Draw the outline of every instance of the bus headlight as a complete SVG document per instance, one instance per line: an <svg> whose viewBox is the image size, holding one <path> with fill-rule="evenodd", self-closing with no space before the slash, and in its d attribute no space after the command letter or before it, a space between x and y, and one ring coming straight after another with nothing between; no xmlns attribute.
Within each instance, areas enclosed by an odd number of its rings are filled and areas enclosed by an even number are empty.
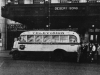
<svg viewBox="0 0 100 75"><path fill-rule="evenodd" d="M23 50L25 49L25 45L20 45L20 49Z"/></svg>

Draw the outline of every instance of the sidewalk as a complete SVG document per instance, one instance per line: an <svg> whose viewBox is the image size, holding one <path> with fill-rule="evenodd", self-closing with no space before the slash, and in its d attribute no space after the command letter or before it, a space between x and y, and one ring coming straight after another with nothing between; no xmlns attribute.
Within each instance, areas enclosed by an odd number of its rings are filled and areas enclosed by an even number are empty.
<svg viewBox="0 0 100 75"><path fill-rule="evenodd" d="M11 55L9 55L9 52L11 51L5 51L7 50L3 51L0 51L0 57L11 57Z"/></svg>

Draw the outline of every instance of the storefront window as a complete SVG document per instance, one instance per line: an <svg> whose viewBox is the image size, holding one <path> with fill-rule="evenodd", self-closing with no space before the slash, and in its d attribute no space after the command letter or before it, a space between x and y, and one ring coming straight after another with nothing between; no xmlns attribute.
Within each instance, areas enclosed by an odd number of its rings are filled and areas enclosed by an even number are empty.
<svg viewBox="0 0 100 75"><path fill-rule="evenodd" d="M44 4L44 0L34 0L34 4Z"/></svg>
<svg viewBox="0 0 100 75"><path fill-rule="evenodd" d="M61 3L71 3L71 0L61 0Z"/></svg>
<svg viewBox="0 0 100 75"><path fill-rule="evenodd" d="M88 0L89 3L96 3L98 1L96 0Z"/></svg>
<svg viewBox="0 0 100 75"><path fill-rule="evenodd" d="M24 0L24 4L33 4L33 0Z"/></svg>
<svg viewBox="0 0 100 75"><path fill-rule="evenodd" d="M79 0L79 3L86 3L88 1L86 0Z"/></svg>
<svg viewBox="0 0 100 75"><path fill-rule="evenodd" d="M90 35L90 40L93 40L93 35Z"/></svg>
<svg viewBox="0 0 100 75"><path fill-rule="evenodd" d="M51 0L51 3L60 3L60 0Z"/></svg>

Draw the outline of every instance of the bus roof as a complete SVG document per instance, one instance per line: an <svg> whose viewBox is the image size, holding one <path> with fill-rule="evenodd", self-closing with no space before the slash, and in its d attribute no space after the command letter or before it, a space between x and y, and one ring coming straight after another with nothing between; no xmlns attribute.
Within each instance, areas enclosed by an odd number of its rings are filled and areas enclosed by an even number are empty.
<svg viewBox="0 0 100 75"><path fill-rule="evenodd" d="M76 32L72 31L56 31L58 30L54 31L47 31L43 30L45 31L26 31L21 33L20 35L74 35L72 34L77 35L78 35Z"/></svg>

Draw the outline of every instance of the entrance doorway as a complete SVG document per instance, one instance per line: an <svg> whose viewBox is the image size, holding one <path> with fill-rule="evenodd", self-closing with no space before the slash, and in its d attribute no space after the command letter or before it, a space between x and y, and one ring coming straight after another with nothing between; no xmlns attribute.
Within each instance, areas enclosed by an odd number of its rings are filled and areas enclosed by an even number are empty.
<svg viewBox="0 0 100 75"><path fill-rule="evenodd" d="M19 36L22 31L8 31L7 34L7 50L11 50L13 46L14 40L14 38L19 37Z"/></svg>

